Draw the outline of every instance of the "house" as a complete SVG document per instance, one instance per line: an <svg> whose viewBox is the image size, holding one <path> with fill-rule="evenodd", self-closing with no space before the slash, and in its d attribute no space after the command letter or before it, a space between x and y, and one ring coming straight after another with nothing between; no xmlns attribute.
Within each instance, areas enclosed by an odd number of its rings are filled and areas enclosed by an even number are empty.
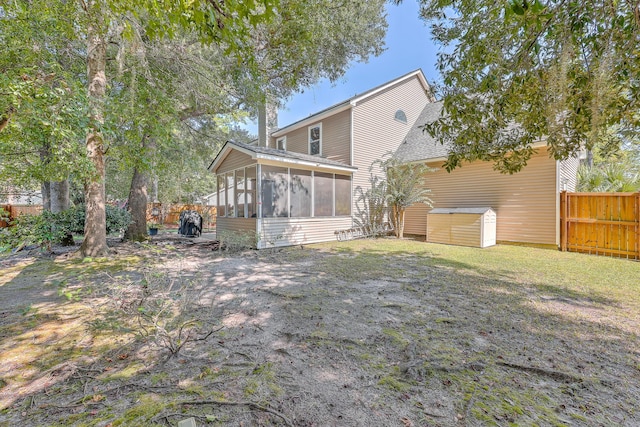
<svg viewBox="0 0 640 427"><path fill-rule="evenodd" d="M421 70L416 70L282 128L269 130L265 119L260 123L260 141L256 145L227 141L208 169L218 176L217 201L217 231L219 235L230 232L256 233L259 248L311 243L334 240L336 231L353 227L357 210L356 191L368 189L370 176L382 171L370 171L371 163L392 151L404 160L424 162L434 167L440 167L446 155L446 149L422 133L418 126L437 117L443 107L434 98L430 87ZM489 163L473 162L449 174L441 170L427 177L438 207L492 206L498 216L498 240L542 244L558 244L558 194L563 167L548 156L542 143L538 153L522 173L506 176L496 174ZM407 213L405 233L426 235L426 206L414 206Z"/></svg>

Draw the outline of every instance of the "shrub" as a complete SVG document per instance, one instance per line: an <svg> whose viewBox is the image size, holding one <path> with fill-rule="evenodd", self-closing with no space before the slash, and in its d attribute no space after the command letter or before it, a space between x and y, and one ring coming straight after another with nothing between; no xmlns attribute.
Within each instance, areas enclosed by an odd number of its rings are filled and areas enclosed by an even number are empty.
<svg viewBox="0 0 640 427"><path fill-rule="evenodd" d="M217 237L220 243L219 248L227 251L236 252L248 249L256 249L258 237L255 233L247 232L241 232L221 231Z"/></svg>
<svg viewBox="0 0 640 427"><path fill-rule="evenodd" d="M51 245L60 242L70 234L84 234L85 205L79 205L56 214L44 210L40 215L22 215L14 220L11 227L0 232L0 248L8 249L22 246L35 245L51 250ZM117 207L107 206L106 211L106 230L108 234L118 232L127 227L131 221L130 213Z"/></svg>

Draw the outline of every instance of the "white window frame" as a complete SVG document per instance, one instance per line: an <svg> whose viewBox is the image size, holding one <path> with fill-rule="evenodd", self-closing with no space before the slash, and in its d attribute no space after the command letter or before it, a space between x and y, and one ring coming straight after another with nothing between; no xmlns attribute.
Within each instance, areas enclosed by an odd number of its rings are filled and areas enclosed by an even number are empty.
<svg viewBox="0 0 640 427"><path fill-rule="evenodd" d="M275 142L275 148L279 150L286 151L287 139L286 135L281 137L277 138ZM282 143L282 144L279 143L283 142Z"/></svg>
<svg viewBox="0 0 640 427"><path fill-rule="evenodd" d="M322 156L322 142L323 136L322 123L318 123L308 127L308 152L311 156L312 155ZM319 128L319 152L316 154L312 154L311 151L311 130L315 128Z"/></svg>
<svg viewBox="0 0 640 427"><path fill-rule="evenodd" d="M395 113L394 115L394 119L399 122L405 124L409 123L406 121L408 120L406 114L402 109L398 109ZM399 113L405 118L403 119L398 117Z"/></svg>

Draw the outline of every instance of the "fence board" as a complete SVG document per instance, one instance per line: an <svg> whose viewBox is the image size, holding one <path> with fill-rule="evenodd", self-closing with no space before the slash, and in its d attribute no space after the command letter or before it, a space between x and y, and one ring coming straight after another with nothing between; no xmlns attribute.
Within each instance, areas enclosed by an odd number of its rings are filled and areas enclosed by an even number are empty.
<svg viewBox="0 0 640 427"><path fill-rule="evenodd" d="M203 226L206 228L210 228L215 225L216 215L216 206L209 206L186 204L173 204L149 203L147 206L147 222L153 222L162 223L166 225L179 225L180 213L185 210L194 210L203 216ZM154 207L158 209L159 215L153 217L152 212Z"/></svg>
<svg viewBox="0 0 640 427"><path fill-rule="evenodd" d="M640 260L640 193L572 193L562 192L560 197L561 225L560 229L561 239L561 250Z"/></svg>

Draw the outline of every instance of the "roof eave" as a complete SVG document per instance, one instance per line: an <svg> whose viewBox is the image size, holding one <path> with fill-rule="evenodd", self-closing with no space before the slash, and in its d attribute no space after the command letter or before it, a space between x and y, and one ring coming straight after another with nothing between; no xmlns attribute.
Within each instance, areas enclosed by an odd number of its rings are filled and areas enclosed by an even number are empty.
<svg viewBox="0 0 640 427"><path fill-rule="evenodd" d="M228 155L232 150L236 150L241 152L250 156L254 159L256 158L256 153L252 151L239 146L235 144L231 141L226 141L225 145L222 148L218 154L211 163L209 167L208 166L208 171L215 173L215 171L219 165Z"/></svg>
<svg viewBox="0 0 640 427"><path fill-rule="evenodd" d="M278 130L272 133L271 136L275 137L279 137L288 133L292 131L312 124L333 115L343 111L347 110L353 106L349 101L345 101L323 112L318 113L296 122Z"/></svg>
<svg viewBox="0 0 640 427"><path fill-rule="evenodd" d="M359 169L355 167L334 165L320 162L314 162L305 160L288 158L284 157L269 155L270 154L259 153L256 158L259 160L265 160L273 162L303 166L328 169L339 171L350 172L355 172Z"/></svg>

